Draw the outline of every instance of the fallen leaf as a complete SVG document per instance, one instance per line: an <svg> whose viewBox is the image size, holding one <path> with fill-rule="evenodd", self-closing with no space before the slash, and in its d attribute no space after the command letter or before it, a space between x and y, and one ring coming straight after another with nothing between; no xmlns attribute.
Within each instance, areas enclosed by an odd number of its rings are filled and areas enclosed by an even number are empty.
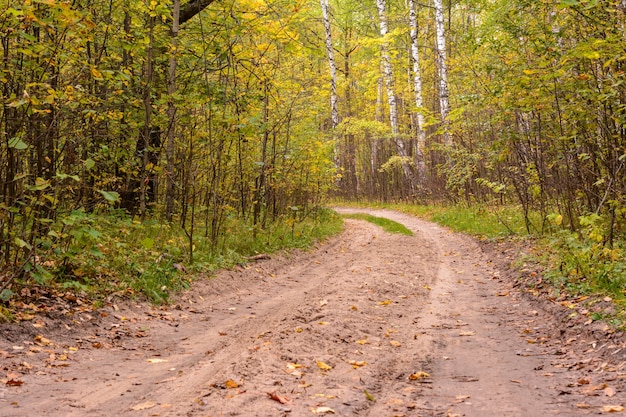
<svg viewBox="0 0 626 417"><path fill-rule="evenodd" d="M351 360L347 362L352 365L354 369L356 369L363 366L367 365L367 362L365 361L357 361Z"/></svg>
<svg viewBox="0 0 626 417"><path fill-rule="evenodd" d="M20 386L24 384L25 383L21 380L13 379L9 379L5 384L5 385L10 386Z"/></svg>
<svg viewBox="0 0 626 417"><path fill-rule="evenodd" d="M585 403L579 403L575 405L577 406L575 407L583 409L587 409L591 408L591 406Z"/></svg>
<svg viewBox="0 0 626 417"><path fill-rule="evenodd" d="M228 380L224 382L224 386L229 389L239 388L240 384L233 380L229 380L231 379Z"/></svg>
<svg viewBox="0 0 626 417"><path fill-rule="evenodd" d="M424 378L429 378L430 376L431 375L425 372L421 371L419 372L414 373L410 375L409 376L409 380L415 381Z"/></svg>
<svg viewBox="0 0 626 417"><path fill-rule="evenodd" d="M329 302L325 299L324 299L322 300L321 300L319 304L320 304L320 307L326 306L328 303Z"/></svg>
<svg viewBox="0 0 626 417"><path fill-rule="evenodd" d="M315 407L317 408L312 408L311 411L315 414L323 414L328 413L335 414L335 412L332 408L328 407Z"/></svg>
<svg viewBox="0 0 626 417"><path fill-rule="evenodd" d="M135 411L144 410L152 408L157 405L155 402L151 401L146 401L148 402L141 403L131 407L131 410Z"/></svg>
<svg viewBox="0 0 626 417"><path fill-rule="evenodd" d="M475 334L475 332L471 331L464 331L459 333L459 336L474 336Z"/></svg>
<svg viewBox="0 0 626 417"><path fill-rule="evenodd" d="M287 368L291 369L295 369L302 368L305 366L300 364L294 363L288 363L287 366Z"/></svg>
<svg viewBox="0 0 626 417"><path fill-rule="evenodd" d="M624 411L624 407L623 406L615 405L606 405L602 407L602 411L605 412L613 413L614 412L622 412Z"/></svg>
<svg viewBox="0 0 626 417"><path fill-rule="evenodd" d="M394 340L389 341L390 345L394 346L395 347L399 347L403 345L399 342Z"/></svg>
<svg viewBox="0 0 626 417"><path fill-rule="evenodd" d="M375 402L376 401L374 397L366 390L364 389L363 391L365 395L367 400L373 402Z"/></svg>
<svg viewBox="0 0 626 417"><path fill-rule="evenodd" d="M167 360L166 359L156 358L150 358L146 360L149 363L160 363L167 362Z"/></svg>
<svg viewBox="0 0 626 417"><path fill-rule="evenodd" d="M369 344L369 341L365 340L366 339L363 339L359 340L355 343L362 345Z"/></svg>
<svg viewBox="0 0 626 417"><path fill-rule="evenodd" d="M318 368L324 371L327 371L332 369L332 367L327 364L326 363L321 361L316 361Z"/></svg>
<svg viewBox="0 0 626 417"><path fill-rule="evenodd" d="M378 305L382 305L384 306L392 304L392 301L390 300L386 300L384 301L378 302Z"/></svg>
<svg viewBox="0 0 626 417"><path fill-rule="evenodd" d="M47 346L51 344L52 342L48 339L41 335L39 335L35 337L35 341L39 343L38 344L45 346Z"/></svg>
<svg viewBox="0 0 626 417"><path fill-rule="evenodd" d="M267 394L269 398L282 404L287 404L289 401L289 399L280 395L277 394L277 392L273 392L269 393L269 392L265 394Z"/></svg>

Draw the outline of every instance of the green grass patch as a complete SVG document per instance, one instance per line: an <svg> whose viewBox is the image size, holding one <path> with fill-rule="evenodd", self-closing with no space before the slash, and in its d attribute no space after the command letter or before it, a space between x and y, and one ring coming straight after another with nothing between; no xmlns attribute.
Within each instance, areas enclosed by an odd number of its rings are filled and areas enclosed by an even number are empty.
<svg viewBox="0 0 626 417"><path fill-rule="evenodd" d="M408 229L403 225L399 223L389 219L381 217L378 217L363 213L355 213L351 214L345 214L341 217L367 221L383 228L386 232L390 233L394 233L412 236L413 232Z"/></svg>

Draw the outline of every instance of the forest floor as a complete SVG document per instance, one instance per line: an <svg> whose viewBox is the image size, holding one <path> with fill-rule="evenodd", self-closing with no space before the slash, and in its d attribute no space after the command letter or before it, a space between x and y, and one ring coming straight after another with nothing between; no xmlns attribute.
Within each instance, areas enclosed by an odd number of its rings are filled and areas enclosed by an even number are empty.
<svg viewBox="0 0 626 417"><path fill-rule="evenodd" d="M519 273L508 269L519 250L505 244L485 244L414 217L393 212L370 210L370 214L398 221L414 232L414 236L390 234L367 222L347 219L345 231L309 252L284 254L218 274L214 279L198 280L168 308L122 301L94 312L69 307L63 314L41 314L21 323L0 325L0 415L4 417L29 416L307 416L322 415L387 417L396 416L538 416L621 415L626 404L626 338L601 323L582 319L568 308L518 284Z"/></svg>

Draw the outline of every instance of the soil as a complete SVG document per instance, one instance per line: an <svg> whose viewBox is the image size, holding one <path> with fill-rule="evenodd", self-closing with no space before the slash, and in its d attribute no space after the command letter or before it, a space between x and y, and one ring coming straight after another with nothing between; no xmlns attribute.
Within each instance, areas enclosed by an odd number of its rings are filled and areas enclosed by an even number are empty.
<svg viewBox="0 0 626 417"><path fill-rule="evenodd" d="M414 232L413 236L386 233L376 226L360 220L346 220L345 231L311 251L277 255L196 282L167 307L121 301L96 311L79 311L60 315L44 314L24 322L0 327L0 417L30 416L303 416L326 415L351 416L570 416L620 414L626 405L626 338L602 323L579 319L572 305L551 301L519 283L520 274L507 267L519 256L509 246L487 245L419 219L394 212L369 210L371 214L401 222Z"/></svg>

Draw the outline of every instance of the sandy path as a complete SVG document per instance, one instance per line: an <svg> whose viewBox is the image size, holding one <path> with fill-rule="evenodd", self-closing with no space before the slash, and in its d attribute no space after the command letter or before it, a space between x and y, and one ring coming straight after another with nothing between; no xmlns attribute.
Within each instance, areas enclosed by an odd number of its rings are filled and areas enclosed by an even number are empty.
<svg viewBox="0 0 626 417"><path fill-rule="evenodd" d="M624 405L624 367L597 366L593 353L566 348L573 342L554 337L554 319L516 292L473 239L456 234L427 222L395 212L369 212L399 221L415 232L414 236L391 235L364 221L346 220L346 231L314 251L257 263L236 271L224 271L214 280L199 282L167 310L138 305L109 307L97 318L85 312L56 330L52 321L37 331L45 336L44 341L7 334L0 338L4 373L21 372L22 386L0 386L0 416L311 416L315 415L366 416L571 416L601 413L602 405ZM576 344L591 347L591 341L580 338Z"/></svg>

